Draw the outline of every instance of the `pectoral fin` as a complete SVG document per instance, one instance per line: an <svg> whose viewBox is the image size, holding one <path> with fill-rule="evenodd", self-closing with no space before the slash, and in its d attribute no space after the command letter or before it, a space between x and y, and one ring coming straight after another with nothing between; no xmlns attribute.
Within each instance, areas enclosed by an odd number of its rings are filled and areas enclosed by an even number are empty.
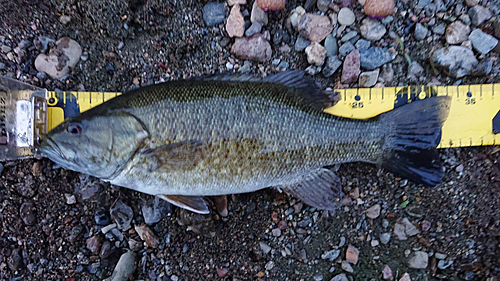
<svg viewBox="0 0 500 281"><path fill-rule="evenodd" d="M330 170L321 168L299 177L293 182L282 188L292 195L298 197L300 200L309 205L321 209L325 209L333 211L337 209L340 205L340 200L343 196L341 179Z"/></svg>
<svg viewBox="0 0 500 281"><path fill-rule="evenodd" d="M196 213L203 214L209 214L210 211L207 204L203 197L197 196L192 196L172 195L157 195L158 197L171 203L172 204Z"/></svg>
<svg viewBox="0 0 500 281"><path fill-rule="evenodd" d="M142 156L150 158L148 160L149 166L149 170L153 171L161 167L171 170L192 170L203 158L203 143L196 141L184 141L160 146L155 148L148 149L142 152Z"/></svg>

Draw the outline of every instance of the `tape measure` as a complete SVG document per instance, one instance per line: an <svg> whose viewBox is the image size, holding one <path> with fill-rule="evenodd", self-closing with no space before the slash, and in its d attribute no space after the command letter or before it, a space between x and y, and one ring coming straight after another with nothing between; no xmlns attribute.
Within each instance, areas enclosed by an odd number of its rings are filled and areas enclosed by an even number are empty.
<svg viewBox="0 0 500 281"><path fill-rule="evenodd" d="M340 100L335 106L325 109L326 113L348 118L361 119L367 119L414 101L436 96L450 96L452 100L449 115L443 127L441 142L437 148L495 145L498 143L496 133L500 132L500 84L483 84L481 85L446 86L415 86L376 88L361 88L334 90L340 96ZM48 91L48 131L60 124L65 119L81 113L121 94L117 92L52 92Z"/></svg>

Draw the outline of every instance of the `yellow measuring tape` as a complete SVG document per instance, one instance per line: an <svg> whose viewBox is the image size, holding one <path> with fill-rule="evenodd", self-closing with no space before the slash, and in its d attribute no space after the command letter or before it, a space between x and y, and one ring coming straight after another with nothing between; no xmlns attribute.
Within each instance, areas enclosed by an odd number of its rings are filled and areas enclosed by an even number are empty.
<svg viewBox="0 0 500 281"><path fill-rule="evenodd" d="M493 120L500 110L500 84L484 84L482 85L445 86L416 86L377 88L363 88L334 90L340 96L340 100L335 106L325 109L326 113L344 117L359 119L367 119L378 115L410 102L436 96L448 96L452 97L450 112L442 130L442 138L438 148L494 145L498 143L493 128ZM48 131L60 124L64 119L85 111L121 94L117 92L49 92L48 107Z"/></svg>

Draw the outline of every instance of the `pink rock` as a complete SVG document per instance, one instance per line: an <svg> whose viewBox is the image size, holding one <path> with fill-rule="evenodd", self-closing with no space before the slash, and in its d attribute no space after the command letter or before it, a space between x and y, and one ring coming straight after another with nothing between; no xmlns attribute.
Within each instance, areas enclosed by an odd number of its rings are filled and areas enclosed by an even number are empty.
<svg viewBox="0 0 500 281"><path fill-rule="evenodd" d="M242 15L240 10L240 6L237 4L232 7L232 8L229 16L226 23L226 30L230 38L231 37L242 37L244 33L245 29L245 25L243 16Z"/></svg>
<svg viewBox="0 0 500 281"><path fill-rule="evenodd" d="M261 62L265 62L271 59L272 54L272 50L270 45L263 34L257 33L252 36L247 38L236 38L235 42L231 49L231 53L241 60L249 60Z"/></svg>
<svg viewBox="0 0 500 281"><path fill-rule="evenodd" d="M383 279L386 280L393 280L394 277L393 276L392 269L387 265L386 264L382 272L383 276Z"/></svg>
<svg viewBox="0 0 500 281"><path fill-rule="evenodd" d="M221 278L226 276L228 272L228 269L227 268L223 268L221 269L217 269L217 273L220 278L221 276Z"/></svg>
<svg viewBox="0 0 500 281"><path fill-rule="evenodd" d="M383 17L388 16L393 14L395 9L395 5L394 0L366 0L364 7L364 11L366 15L379 17Z"/></svg>
<svg viewBox="0 0 500 281"><path fill-rule="evenodd" d="M333 30L333 26L328 16L314 15L316 14L307 13L303 16L302 16L298 24L298 29L301 35L313 42L320 42L326 38Z"/></svg>
<svg viewBox="0 0 500 281"><path fill-rule="evenodd" d="M347 251L346 254L346 259L349 263L356 264L357 264L359 254L359 250L353 246L352 245L348 245Z"/></svg>
<svg viewBox="0 0 500 281"><path fill-rule="evenodd" d="M307 56L308 63L318 66L324 65L323 64L325 60L327 51L326 50L322 45L316 42L312 42L305 50L305 52Z"/></svg>
<svg viewBox="0 0 500 281"><path fill-rule="evenodd" d="M361 73L360 68L360 55L358 50L353 50L352 52L347 55L344 61L341 79L342 83L351 83L356 82L360 73Z"/></svg>

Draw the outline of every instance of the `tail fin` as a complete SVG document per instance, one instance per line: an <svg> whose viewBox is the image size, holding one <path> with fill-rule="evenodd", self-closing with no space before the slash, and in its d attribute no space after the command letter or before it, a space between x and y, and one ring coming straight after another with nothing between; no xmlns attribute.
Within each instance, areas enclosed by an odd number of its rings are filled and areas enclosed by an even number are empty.
<svg viewBox="0 0 500 281"><path fill-rule="evenodd" d="M382 115L380 119L382 125L388 130L383 147L383 155L381 160L381 164L384 169L408 179L413 182L430 186L434 186L440 184L444 175L438 153L436 148L439 144L441 140L441 128L448 115L450 103L450 97L433 97L424 100L412 102Z"/></svg>

